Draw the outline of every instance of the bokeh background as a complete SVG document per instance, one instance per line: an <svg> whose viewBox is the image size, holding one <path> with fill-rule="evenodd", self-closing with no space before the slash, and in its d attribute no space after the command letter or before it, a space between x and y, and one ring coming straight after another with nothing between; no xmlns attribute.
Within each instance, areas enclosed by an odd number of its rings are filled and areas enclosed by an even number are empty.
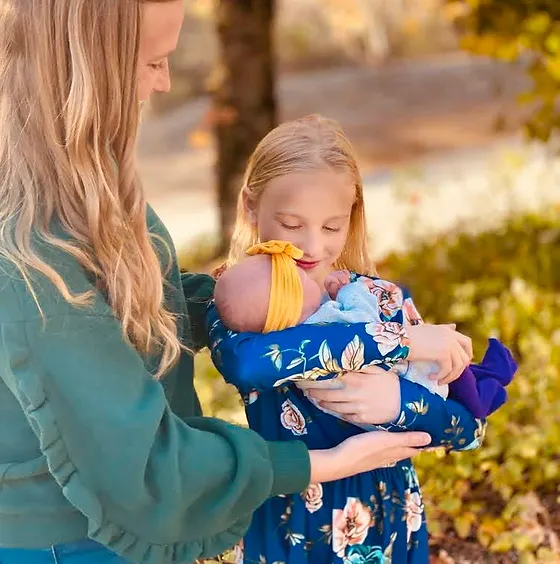
<svg viewBox="0 0 560 564"><path fill-rule="evenodd" d="M513 351L521 365L506 407L491 418L485 446L472 454L423 454L418 464L428 512L433 564L560 562L559 452L560 444L560 162L557 151L558 97L560 90L560 1L547 0L187 0L185 24L178 52L173 56L173 92L155 98L143 121L139 146L140 170L150 202L169 227L185 269L208 272L220 262L227 247L245 161L260 138L278 122L316 112L339 120L355 146L364 179L367 214L373 250L382 275L410 288L425 319L435 322L457 322L460 330L472 336L478 360L490 335L501 338ZM206 413L244 424L243 411L235 390L223 383L204 352L197 356L196 382Z"/></svg>

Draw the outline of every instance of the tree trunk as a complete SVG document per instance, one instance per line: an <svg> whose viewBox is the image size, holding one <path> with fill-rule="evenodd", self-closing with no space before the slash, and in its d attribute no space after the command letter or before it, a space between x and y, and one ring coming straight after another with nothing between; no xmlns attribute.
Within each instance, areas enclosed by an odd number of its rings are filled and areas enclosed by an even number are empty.
<svg viewBox="0 0 560 564"><path fill-rule="evenodd" d="M221 236L221 252L227 251L235 222L237 196L242 186L243 173L249 157L260 140L276 125L277 109L275 90L275 62L273 44L273 28L276 0L218 0L216 14L217 30L221 52L219 82L215 89L213 99L213 120L217 154L216 166Z"/></svg>

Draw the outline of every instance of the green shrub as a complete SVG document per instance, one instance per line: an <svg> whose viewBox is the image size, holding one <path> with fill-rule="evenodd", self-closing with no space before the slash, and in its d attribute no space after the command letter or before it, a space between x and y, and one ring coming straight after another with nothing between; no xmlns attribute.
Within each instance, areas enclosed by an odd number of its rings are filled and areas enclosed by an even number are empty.
<svg viewBox="0 0 560 564"><path fill-rule="evenodd" d="M389 256L380 267L381 276L397 281L410 290L420 311L428 322L456 322L460 330L472 337L477 359L482 355L488 336L498 337L511 348L520 364L519 372L509 389L509 401L505 407L491 417L485 443L479 451L447 454L440 452L421 455L417 465L423 487L432 539L436 541L452 535L478 543L490 552L507 552L516 558L511 562L532 563L559 562L560 553L554 531L558 524L550 510L556 507L560 474L560 219L553 214L543 217L532 215L512 219L500 229L475 235L448 235L405 253ZM242 409L234 390L220 381L206 355L197 359L197 384L207 413L243 422Z"/></svg>
<svg viewBox="0 0 560 564"><path fill-rule="evenodd" d="M556 217L524 216L513 220L497 231L470 236L461 234L421 246L407 254L389 256L380 270L383 277L395 280L410 289L419 309L430 322L457 322L459 329L473 338L477 359L483 353L488 335L498 337L511 348L520 364L519 372L509 389L509 400L506 406L491 417L484 446L477 452L421 455L417 465L425 497L432 538L448 535L451 530L460 538L475 539L492 552L513 552L521 562L558 562L560 555L554 534L554 524L544 501L553 499L552 506L556 506L560 473L559 461L560 445L560 220Z"/></svg>

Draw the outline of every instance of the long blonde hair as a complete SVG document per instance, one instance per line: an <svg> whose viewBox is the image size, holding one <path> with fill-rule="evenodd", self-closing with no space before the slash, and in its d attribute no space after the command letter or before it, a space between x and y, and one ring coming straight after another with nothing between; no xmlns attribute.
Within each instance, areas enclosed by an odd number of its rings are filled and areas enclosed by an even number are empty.
<svg viewBox="0 0 560 564"><path fill-rule="evenodd" d="M292 173L313 170L328 167L333 171L349 173L355 186L355 201L351 213L349 233L342 254L334 267L340 269L344 268L364 274L375 274L375 269L369 257L362 179L356 160L353 147L340 126L336 121L315 114L299 119L281 124L266 135L258 145L249 160L244 178L244 182L238 198L236 222L227 264L231 265L240 261L250 247L259 241L256 227L248 218L246 207L246 198L258 205L258 200L270 182L275 178Z"/></svg>
<svg viewBox="0 0 560 564"><path fill-rule="evenodd" d="M76 306L85 306L90 302L91 293L73 294L56 268L43 260L32 244L33 237L68 252L97 279L122 326L124 338L143 354L158 352L162 356L157 375L161 377L178 358L181 348L174 316L165 308L162 269L146 224L146 200L136 174L135 149L140 109L137 93L137 68L142 0L0 0L0 255L14 263L22 273L32 291L30 271L37 271L47 277L67 301ZM52 226L58 223L69 237L61 237Z"/></svg>

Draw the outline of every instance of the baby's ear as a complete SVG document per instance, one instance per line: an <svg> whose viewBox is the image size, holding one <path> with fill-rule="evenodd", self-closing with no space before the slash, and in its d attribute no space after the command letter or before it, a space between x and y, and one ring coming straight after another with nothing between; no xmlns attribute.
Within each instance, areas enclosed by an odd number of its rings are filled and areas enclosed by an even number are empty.
<svg viewBox="0 0 560 564"><path fill-rule="evenodd" d="M256 225L257 223L257 200L253 197L244 189L242 193L242 197L244 210L248 220L251 224Z"/></svg>

